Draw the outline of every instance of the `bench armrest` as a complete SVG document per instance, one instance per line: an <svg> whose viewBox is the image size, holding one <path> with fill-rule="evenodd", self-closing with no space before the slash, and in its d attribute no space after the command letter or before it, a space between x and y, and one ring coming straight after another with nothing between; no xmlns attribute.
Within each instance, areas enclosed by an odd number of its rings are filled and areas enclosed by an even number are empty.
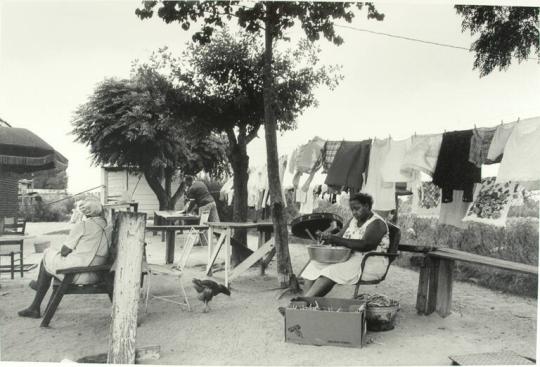
<svg viewBox="0 0 540 367"><path fill-rule="evenodd" d="M99 265L95 266L81 267L76 267L61 269L57 270L56 274L73 274L91 272L99 272L110 271L111 267L111 265Z"/></svg>

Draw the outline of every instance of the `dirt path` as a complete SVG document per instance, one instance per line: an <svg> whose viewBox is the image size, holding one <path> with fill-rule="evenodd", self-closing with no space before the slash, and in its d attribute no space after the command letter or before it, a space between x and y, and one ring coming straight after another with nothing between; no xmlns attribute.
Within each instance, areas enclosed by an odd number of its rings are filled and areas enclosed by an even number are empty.
<svg viewBox="0 0 540 367"><path fill-rule="evenodd" d="M258 268L253 268L232 283L232 297L220 295L211 302L211 313L204 314L194 290L190 285L192 277L204 278L203 268L206 258L206 248L195 246L184 280L190 301L194 307L192 312L183 311L175 305L158 301L151 301L147 314L141 313L142 323L137 332L137 345L161 345L161 358L152 364L208 365L449 365L449 355L508 350L534 358L536 353L537 300L498 293L471 284L456 282L454 286L453 314L444 319L437 315L419 316L414 309L418 274L413 271L395 266L391 270L386 281L382 285L364 287L364 291L382 293L399 300L401 305L396 327L393 331L367 334L372 343L361 349L307 346L284 343L283 317L277 312L277 306L288 304L288 299L276 300L275 264L271 263L267 276L260 276ZM26 361L57 362L65 358L76 360L81 357L106 352L110 312L110 304L106 295L65 296L49 329L39 329L39 320L18 318L16 311L26 306L33 297L33 291L27 287L28 280L36 275L34 270L23 279L8 280L4 274L1 281L0 298L1 361ZM150 262L162 262L164 258L164 246L159 237L148 234ZM301 269L308 255L304 246L292 244L291 249L294 269ZM160 282L153 281L153 292L161 293L179 290L173 280L163 278ZM352 296L353 287L336 287L330 296L347 298ZM30 254L35 262L39 262L39 255Z"/></svg>

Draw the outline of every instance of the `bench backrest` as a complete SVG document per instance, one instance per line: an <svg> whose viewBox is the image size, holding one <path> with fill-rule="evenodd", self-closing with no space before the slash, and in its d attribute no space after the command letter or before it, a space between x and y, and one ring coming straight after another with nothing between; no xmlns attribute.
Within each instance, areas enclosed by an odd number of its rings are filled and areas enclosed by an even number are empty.
<svg viewBox="0 0 540 367"><path fill-rule="evenodd" d="M400 228L389 222L387 222L388 227L389 231L389 243L390 241L389 247L387 251L389 253L397 253L398 251L399 244L401 237L401 232ZM393 258L389 260L391 262L395 259Z"/></svg>

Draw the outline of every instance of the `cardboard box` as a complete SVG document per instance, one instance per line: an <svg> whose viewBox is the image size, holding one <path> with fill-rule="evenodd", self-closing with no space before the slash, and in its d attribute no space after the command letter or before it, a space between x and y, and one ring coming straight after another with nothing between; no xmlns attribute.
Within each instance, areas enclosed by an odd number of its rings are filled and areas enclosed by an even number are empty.
<svg viewBox="0 0 540 367"><path fill-rule="evenodd" d="M340 346L345 347L362 347L366 341L365 337L367 328L366 321L365 303L361 301L350 299L298 297L293 299L285 311L285 341L299 344ZM304 307L317 307L321 310L305 308Z"/></svg>

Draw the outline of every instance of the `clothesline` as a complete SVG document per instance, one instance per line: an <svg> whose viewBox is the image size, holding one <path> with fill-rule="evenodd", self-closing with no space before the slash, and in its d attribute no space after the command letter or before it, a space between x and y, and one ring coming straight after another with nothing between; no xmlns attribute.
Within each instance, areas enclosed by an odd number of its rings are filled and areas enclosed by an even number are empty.
<svg viewBox="0 0 540 367"><path fill-rule="evenodd" d="M295 174L291 186L299 192L311 192L310 181L321 167L327 174L324 183L338 192L344 189L353 192L361 190L370 193L375 199L374 209L384 211L396 209L396 183L407 182L409 189L418 195L423 191L421 175L431 176L433 183L440 189L440 199L441 217L447 224L460 225L481 187L493 186L500 190L500 196L506 196L503 201L506 209L511 202L510 198L520 190L515 187L512 195L507 190L511 182L540 180L540 168L531 161L530 157L540 157L540 149L536 143L540 137L540 116L489 127L475 127L471 129L432 134L416 135L400 140L374 138L361 141L324 141L317 137L298 147L289 156L288 171ZM482 180L481 169L483 165L500 162L501 166L496 180ZM298 178L304 174L310 175L301 187ZM285 181L283 186L288 189L291 183ZM292 167L296 163L298 168Z"/></svg>
<svg viewBox="0 0 540 367"><path fill-rule="evenodd" d="M413 201L421 213L438 213L440 222L463 227L464 221L491 221L496 225L503 223L509 207L523 191L520 182L540 180L540 166L533 157L540 157L540 116L489 127L476 127L471 129L431 134L415 134L405 139L395 140L390 136L384 139L374 138L358 141L338 141L326 140L316 137L292 151L285 160L283 156L280 161L280 177L284 193L293 191L295 201L300 204L300 213L310 213L317 205L317 200L325 199L334 202L344 202L342 194L361 190L370 193L374 198L374 210L387 211L396 209L396 184L407 183L407 189L413 193ZM264 166L251 171L249 188L250 206L260 207L269 204L267 172ZM501 162L496 179L481 178L482 165ZM484 195L484 199L494 195L500 199L496 206L496 213L491 209L484 211L478 201L479 195ZM425 203L427 211L420 208ZM430 175L432 182L427 182Z"/></svg>

